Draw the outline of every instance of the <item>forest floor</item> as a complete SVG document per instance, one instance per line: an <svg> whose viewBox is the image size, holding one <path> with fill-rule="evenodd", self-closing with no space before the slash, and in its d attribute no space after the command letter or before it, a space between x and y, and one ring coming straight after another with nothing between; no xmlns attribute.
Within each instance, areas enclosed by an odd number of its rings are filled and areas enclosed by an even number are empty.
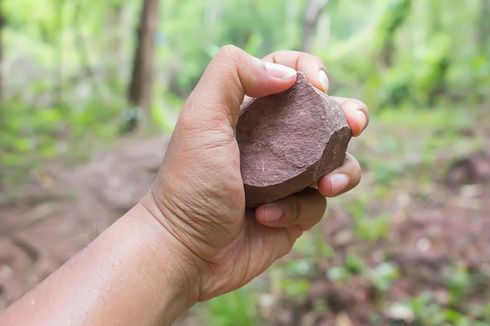
<svg viewBox="0 0 490 326"><path fill-rule="evenodd" d="M435 153L436 159L427 163L413 160L410 167L402 166L387 177L385 170L376 172L376 164L361 161L367 169L361 187L345 199L333 200L328 216L313 232L320 236L323 247L316 242L304 242L279 264L295 271L288 274L290 279L307 280L307 286L296 293L272 286L257 299L255 313L264 323L275 325L429 325L459 320L486 321L490 320L490 216L490 127L488 118L481 120L477 116L469 122L483 124L458 130L459 138L475 138L474 129L483 141L476 149L447 159L447 154L456 151L457 141L452 147L444 145ZM143 138L132 137L119 140L107 150L95 153L87 163L74 167L66 167L55 162L33 172L27 184L15 188L0 188L0 308L5 307L43 279L76 253L139 200L149 188L158 168L166 141L164 137ZM371 147L379 146L378 136L383 135L383 127L391 124L387 117L361 150L359 143L353 149L354 154L359 150L361 159ZM202 319L197 312L180 321L185 326ZM381 156L380 162L392 166L388 157ZM292 261L300 262L290 268L286 265ZM381 180L385 186L372 186ZM417 151L412 143L409 150ZM273 277L264 276L272 283Z"/></svg>

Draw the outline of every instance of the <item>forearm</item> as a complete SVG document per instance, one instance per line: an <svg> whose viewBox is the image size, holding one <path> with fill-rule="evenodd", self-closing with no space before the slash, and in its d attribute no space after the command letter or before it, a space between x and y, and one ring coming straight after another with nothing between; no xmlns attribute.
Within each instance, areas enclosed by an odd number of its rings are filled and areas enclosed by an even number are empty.
<svg viewBox="0 0 490 326"><path fill-rule="evenodd" d="M137 205L102 234L86 248L38 286L4 312L0 317L0 324L13 325L21 324L78 325L84 324L97 325L136 325L169 324L190 305L185 267L179 260L178 253L171 249L174 239L168 236L157 222L142 205Z"/></svg>

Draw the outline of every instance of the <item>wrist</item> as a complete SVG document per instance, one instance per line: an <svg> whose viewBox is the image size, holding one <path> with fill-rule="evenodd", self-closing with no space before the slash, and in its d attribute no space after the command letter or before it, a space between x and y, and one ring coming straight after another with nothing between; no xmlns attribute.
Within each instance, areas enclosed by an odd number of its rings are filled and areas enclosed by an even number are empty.
<svg viewBox="0 0 490 326"><path fill-rule="evenodd" d="M192 270L185 266L185 260L174 244L175 240L171 238L143 205L138 204L106 230L86 248L24 297L8 309L2 320L3 324L74 324L107 325L169 325L198 299L194 290L198 283L193 275ZM43 304L34 305L35 301Z"/></svg>
<svg viewBox="0 0 490 326"><path fill-rule="evenodd" d="M198 301L199 293L198 287L199 281L199 275L196 269L189 259L182 245L162 224L157 209L156 204L146 197L129 212L127 218L133 218L142 228L151 233L149 246L147 251L151 253L152 259L152 263L160 273L150 276L156 280L154 283L151 279L146 281L160 285L159 292L165 296L161 304L163 324L171 323L181 315L186 310L191 306ZM160 284L158 279L164 279Z"/></svg>

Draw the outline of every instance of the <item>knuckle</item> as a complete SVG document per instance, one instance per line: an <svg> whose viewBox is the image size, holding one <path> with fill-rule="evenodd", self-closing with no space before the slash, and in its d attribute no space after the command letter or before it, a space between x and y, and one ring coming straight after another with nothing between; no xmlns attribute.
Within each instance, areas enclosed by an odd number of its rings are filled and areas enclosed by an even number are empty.
<svg viewBox="0 0 490 326"><path fill-rule="evenodd" d="M298 52L296 51L287 50L283 49L284 50L278 50L271 53L266 57L271 57L273 62L281 61L280 60L280 59L285 57L297 55Z"/></svg>
<svg viewBox="0 0 490 326"><path fill-rule="evenodd" d="M362 177L361 173L359 173L357 178L354 180L353 187L355 187L360 184Z"/></svg>
<svg viewBox="0 0 490 326"><path fill-rule="evenodd" d="M222 47L221 48L216 56L218 58L222 58L234 61L238 58L241 52L241 50L236 46L231 44L227 44Z"/></svg>
<svg viewBox="0 0 490 326"><path fill-rule="evenodd" d="M349 169L353 171L356 174L360 174L361 170L361 168L360 164L356 158L353 155L349 154Z"/></svg>
<svg viewBox="0 0 490 326"><path fill-rule="evenodd" d="M352 187L353 187L357 186L360 182L362 177L362 175L360 167L358 168L357 168L354 176L352 180Z"/></svg>
<svg viewBox="0 0 490 326"><path fill-rule="evenodd" d="M314 55L307 53L303 52L299 52L298 61L298 65L304 65L309 64L310 66L313 65L317 66L318 68L323 69L326 73L327 71L321 59Z"/></svg>
<svg viewBox="0 0 490 326"><path fill-rule="evenodd" d="M353 99L353 101L356 105L358 110L362 110L363 111L367 114L369 111L368 106L362 101L358 99Z"/></svg>
<svg viewBox="0 0 490 326"><path fill-rule="evenodd" d="M289 201L289 209L291 213L291 222L293 225L297 223L300 218L301 214L301 205L298 196L294 195L293 195Z"/></svg>
<svg viewBox="0 0 490 326"><path fill-rule="evenodd" d="M318 66L326 72L327 72L327 70L324 64L320 58L314 55L309 54L309 60L316 63Z"/></svg>
<svg viewBox="0 0 490 326"><path fill-rule="evenodd" d="M194 99L191 95L186 101L183 109L179 116L177 124L182 127L188 127L194 125L196 121L195 117L193 113L195 109L196 104Z"/></svg>
<svg viewBox="0 0 490 326"><path fill-rule="evenodd" d="M349 173L352 187L353 187L357 186L360 182L362 176L360 163L358 161L352 154L348 153L346 155L346 167Z"/></svg>
<svg viewBox="0 0 490 326"><path fill-rule="evenodd" d="M366 104L358 99L352 98L348 98L343 102L343 106L350 110L355 111L362 110L366 110L367 108Z"/></svg>
<svg viewBox="0 0 490 326"><path fill-rule="evenodd" d="M321 195L317 190L314 194L314 204L311 205L314 205L317 209L317 210L314 215L318 215L320 219L322 217L326 209L327 205L327 201L325 197Z"/></svg>
<svg viewBox="0 0 490 326"><path fill-rule="evenodd" d="M321 198L321 204L320 219L323 216L327 208L327 202L326 198L320 195L319 195Z"/></svg>
<svg viewBox="0 0 490 326"><path fill-rule="evenodd" d="M312 212L307 221L305 221L305 225L302 226L303 230L308 230L310 229L320 222L325 213L327 205L327 200L321 195L316 198L317 203L314 204L315 208Z"/></svg>

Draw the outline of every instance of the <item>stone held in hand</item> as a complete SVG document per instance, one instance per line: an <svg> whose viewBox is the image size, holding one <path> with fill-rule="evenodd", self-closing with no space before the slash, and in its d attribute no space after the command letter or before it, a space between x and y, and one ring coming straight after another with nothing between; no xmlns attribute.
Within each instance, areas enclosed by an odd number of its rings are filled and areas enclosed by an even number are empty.
<svg viewBox="0 0 490 326"><path fill-rule="evenodd" d="M240 151L240 163L246 198L246 207L253 207L280 199L301 191L317 182L319 178L342 165L348 144L351 138L351 132L342 109L336 101L310 84L302 73L298 73L296 84L285 92L245 101L242 105L236 129L236 136Z"/></svg>

